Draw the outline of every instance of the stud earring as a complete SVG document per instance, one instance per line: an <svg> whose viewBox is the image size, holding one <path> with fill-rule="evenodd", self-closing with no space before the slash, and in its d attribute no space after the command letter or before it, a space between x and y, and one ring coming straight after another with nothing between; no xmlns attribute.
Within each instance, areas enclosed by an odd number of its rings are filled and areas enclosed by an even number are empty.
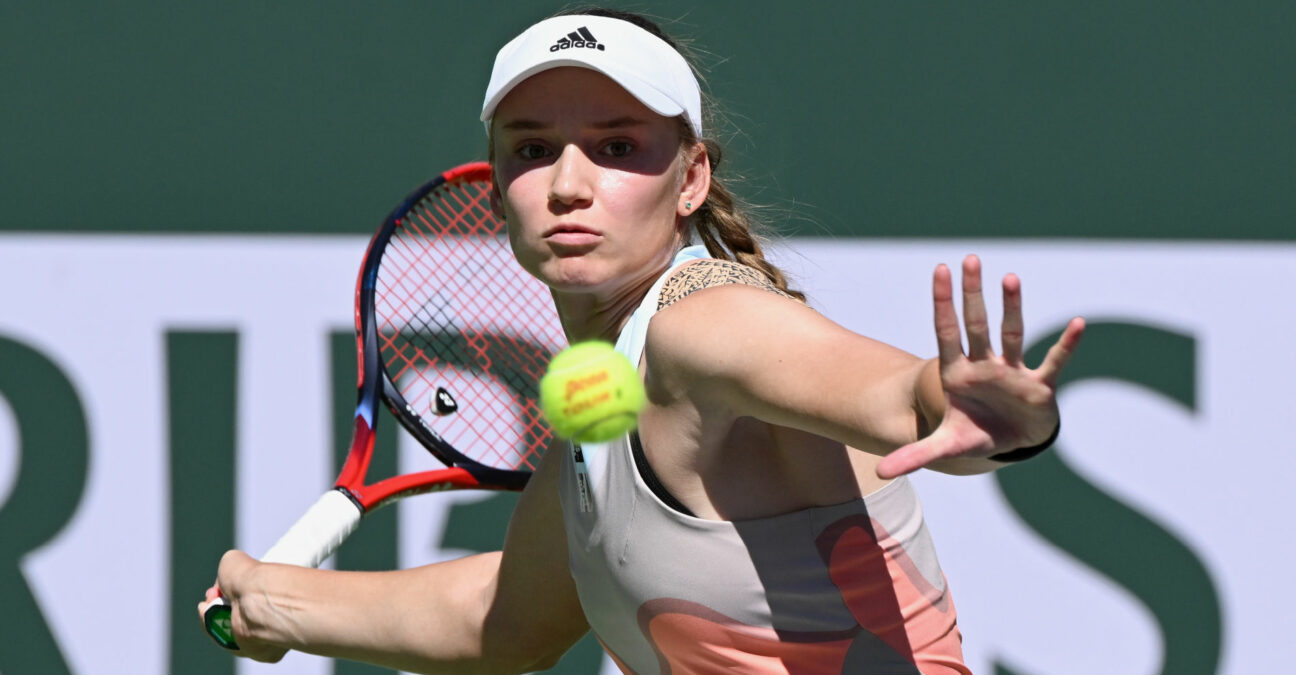
<svg viewBox="0 0 1296 675"><path fill-rule="evenodd" d="M685 205L686 211L691 211L692 209L692 203L687 201Z"/></svg>

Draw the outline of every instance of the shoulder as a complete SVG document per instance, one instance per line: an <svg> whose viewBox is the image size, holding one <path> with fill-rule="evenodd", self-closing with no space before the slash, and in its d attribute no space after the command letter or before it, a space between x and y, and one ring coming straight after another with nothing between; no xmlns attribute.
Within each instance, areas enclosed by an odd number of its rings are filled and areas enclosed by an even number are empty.
<svg viewBox="0 0 1296 675"><path fill-rule="evenodd" d="M771 328L793 321L811 320L819 315L806 304L779 288L761 271L737 262L714 259L702 259L684 266L672 273L664 284L658 297L658 310L649 325L649 345L666 338L675 337L668 343L678 343L694 353L712 343L718 349L725 350L732 340L743 334L767 335Z"/></svg>
<svg viewBox="0 0 1296 675"><path fill-rule="evenodd" d="M657 384L671 390L675 396L705 397L715 385L726 385L741 377L750 369L787 355L787 350L806 334L832 325L822 315L778 288L760 271L736 262L707 259L689 264L676 271L663 286L658 302L660 307L648 325L644 351L649 385Z"/></svg>
<svg viewBox="0 0 1296 675"><path fill-rule="evenodd" d="M702 289L734 285L756 288L790 299L790 295L781 290L762 273L754 268L732 261L716 259L703 259L683 266L672 274L663 285L658 300L658 311L664 309Z"/></svg>

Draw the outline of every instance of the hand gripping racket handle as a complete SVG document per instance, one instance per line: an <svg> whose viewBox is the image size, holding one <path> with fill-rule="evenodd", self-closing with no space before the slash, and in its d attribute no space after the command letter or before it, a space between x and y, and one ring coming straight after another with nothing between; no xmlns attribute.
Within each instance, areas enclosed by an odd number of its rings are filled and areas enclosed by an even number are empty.
<svg viewBox="0 0 1296 675"><path fill-rule="evenodd" d="M357 527L363 514L360 507L338 488L327 492L269 549L262 559L263 562L288 564L305 567L316 567L329 557ZM238 647L233 635L230 617L231 609L224 599L217 597L204 612L204 621L207 632L220 646L236 651Z"/></svg>

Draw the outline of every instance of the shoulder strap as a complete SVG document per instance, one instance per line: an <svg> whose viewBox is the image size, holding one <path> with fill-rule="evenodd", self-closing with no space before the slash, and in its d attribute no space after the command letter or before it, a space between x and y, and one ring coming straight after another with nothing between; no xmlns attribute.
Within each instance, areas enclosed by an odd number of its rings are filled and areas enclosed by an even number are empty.
<svg viewBox="0 0 1296 675"><path fill-rule="evenodd" d="M683 248L675 257L670 267L658 278L622 330L616 343L616 349L627 357L637 366L641 360L648 323L657 310L662 287L682 265L694 260L708 258L709 254L704 246L697 245Z"/></svg>
<svg viewBox="0 0 1296 675"><path fill-rule="evenodd" d="M754 287L786 297L791 297L788 293L778 288L766 275L756 269L734 261L718 259L708 259L678 270L670 275L662 288L657 308L660 311L693 293L706 288L735 284Z"/></svg>

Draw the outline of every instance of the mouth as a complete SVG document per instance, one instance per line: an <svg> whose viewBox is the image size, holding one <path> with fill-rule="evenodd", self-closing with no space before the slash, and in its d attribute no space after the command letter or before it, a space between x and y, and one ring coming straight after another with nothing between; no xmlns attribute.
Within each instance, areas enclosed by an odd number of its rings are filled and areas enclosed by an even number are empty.
<svg viewBox="0 0 1296 675"><path fill-rule="evenodd" d="M542 235L543 239L556 252L560 254L576 254L590 250L599 244L603 237L602 233L592 228L577 224L563 223L545 230Z"/></svg>
<svg viewBox="0 0 1296 675"><path fill-rule="evenodd" d="M601 236L601 233L592 228L577 224L570 224L564 223L552 227L543 232L542 237L549 238L559 235L573 234L578 235L586 235Z"/></svg>

